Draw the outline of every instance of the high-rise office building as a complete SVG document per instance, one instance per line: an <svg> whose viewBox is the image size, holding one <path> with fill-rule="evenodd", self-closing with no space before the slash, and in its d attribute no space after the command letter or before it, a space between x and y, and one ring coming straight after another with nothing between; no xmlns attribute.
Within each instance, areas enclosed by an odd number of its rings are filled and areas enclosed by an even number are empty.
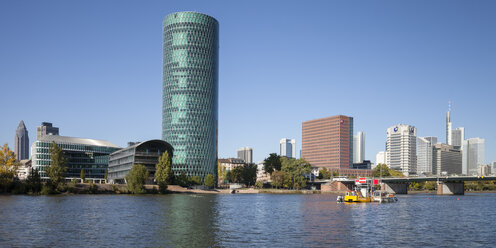
<svg viewBox="0 0 496 248"><path fill-rule="evenodd" d="M353 118L341 115L307 121L302 123L302 157L314 167L325 167L332 170L345 169L352 168L353 160Z"/></svg>
<svg viewBox="0 0 496 248"><path fill-rule="evenodd" d="M46 122L42 122L41 126L38 126L37 129L37 140L38 140L42 137L46 136L47 135L59 135L59 128L57 127L53 127L52 123Z"/></svg>
<svg viewBox="0 0 496 248"><path fill-rule="evenodd" d="M249 164L253 163L253 149L249 147L244 147L237 150L238 159L242 159L244 162Z"/></svg>
<svg viewBox="0 0 496 248"><path fill-rule="evenodd" d="M296 158L296 140L294 139L288 139L284 138L280 140L280 156L282 156L290 158Z"/></svg>
<svg viewBox="0 0 496 248"><path fill-rule="evenodd" d="M463 141L462 150L462 174L469 175L477 175L477 169L479 164L484 164L484 148L485 140L481 138L471 138Z"/></svg>
<svg viewBox="0 0 496 248"><path fill-rule="evenodd" d="M353 163L362 163L365 159L365 133L360 131L356 133L358 134L354 136L353 137Z"/></svg>
<svg viewBox="0 0 496 248"><path fill-rule="evenodd" d="M193 12L178 12L166 16L163 21L163 95L162 118L162 139L174 146L174 152L172 169L176 175L184 173L188 176L199 176L203 178L209 174L217 176L217 163L218 151L217 147L218 131L218 66L219 44L219 25L216 19L205 14Z"/></svg>
<svg viewBox="0 0 496 248"><path fill-rule="evenodd" d="M433 160L432 155L433 149L433 145L430 140L429 140L424 137L418 137L417 140L417 173L418 175L423 174L432 174L433 172Z"/></svg>
<svg viewBox="0 0 496 248"><path fill-rule="evenodd" d="M15 152L16 160L19 161L30 158L29 157L29 141L28 132L23 121L24 120L21 120L17 128L15 138Z"/></svg>
<svg viewBox="0 0 496 248"><path fill-rule="evenodd" d="M438 138L433 136L424 136L426 137L422 137L427 140L432 144L430 145L434 145L438 143Z"/></svg>
<svg viewBox="0 0 496 248"><path fill-rule="evenodd" d="M446 173L447 175L454 174L461 174L462 170L462 155L460 150L454 148L453 146L445 144L436 144L433 148L432 158L433 174L438 175L442 175Z"/></svg>
<svg viewBox="0 0 496 248"><path fill-rule="evenodd" d="M452 126L450 113L451 111L451 103L449 103L449 109L446 114L446 144L451 145L452 143Z"/></svg>
<svg viewBox="0 0 496 248"><path fill-rule="evenodd" d="M463 144L463 142L465 139L465 131L464 127L460 127L456 129L451 131L452 135L451 136L451 145L456 149L461 149Z"/></svg>
<svg viewBox="0 0 496 248"><path fill-rule="evenodd" d="M381 151L376 154L376 159L375 166L377 166L379 164L386 164L386 151Z"/></svg>
<svg viewBox="0 0 496 248"><path fill-rule="evenodd" d="M414 174L417 172L416 139L417 130L414 126L408 125L398 124L387 129L387 138L386 149L387 153L386 162L389 167L395 169L399 169L403 174L407 175Z"/></svg>

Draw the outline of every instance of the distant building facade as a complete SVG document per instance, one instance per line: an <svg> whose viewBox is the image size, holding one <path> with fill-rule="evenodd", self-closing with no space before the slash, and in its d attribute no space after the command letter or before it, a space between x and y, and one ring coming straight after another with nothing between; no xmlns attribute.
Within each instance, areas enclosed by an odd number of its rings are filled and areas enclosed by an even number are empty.
<svg viewBox="0 0 496 248"><path fill-rule="evenodd" d="M244 147L237 150L237 155L238 159L242 159L245 162L249 164L253 163L253 149L250 147Z"/></svg>
<svg viewBox="0 0 496 248"><path fill-rule="evenodd" d="M382 164L386 164L386 151L381 151L376 154L376 161L375 165Z"/></svg>
<svg viewBox="0 0 496 248"><path fill-rule="evenodd" d="M361 170L353 169L353 118L342 115L335 116L307 121L302 123L302 157L312 165L312 167L325 168L337 172L341 175L367 175L371 174L371 170Z"/></svg>
<svg viewBox="0 0 496 248"><path fill-rule="evenodd" d="M488 176L492 173L490 165L489 165L482 164L478 166L478 171L477 175L480 176Z"/></svg>
<svg viewBox="0 0 496 248"><path fill-rule="evenodd" d="M462 150L463 155L462 156L462 174L467 175L477 175L477 169L479 164L484 164L484 148L485 140L481 138L471 138L463 141Z"/></svg>
<svg viewBox="0 0 496 248"><path fill-rule="evenodd" d="M387 134L386 153L387 151L386 163L389 167L395 169L399 169L402 173L406 175L415 174L417 171L416 140L417 130L414 126L408 125L398 124L387 129Z"/></svg>
<svg viewBox="0 0 496 248"><path fill-rule="evenodd" d="M371 161L367 160L363 160L362 162L358 163L353 163L352 169L361 169L368 170L372 169L372 165Z"/></svg>
<svg viewBox="0 0 496 248"><path fill-rule="evenodd" d="M15 151L16 160L19 161L24 160L29 158L29 139L28 132L23 121L24 120L21 120L17 128L15 138L15 146L14 153Z"/></svg>
<svg viewBox="0 0 496 248"><path fill-rule="evenodd" d="M47 179L48 177L45 171L46 166L51 165L51 156L49 152L50 147L53 141L62 149L67 159L67 170L65 174L67 179L76 178L80 178L80 174L81 170L85 170L86 179L103 180L109 163L109 156L111 153L120 149L120 147L107 141L91 139L69 137L54 135L47 135L41 137L33 143L31 147L32 155L32 166L39 171L41 178Z"/></svg>
<svg viewBox="0 0 496 248"><path fill-rule="evenodd" d="M433 151L433 145L430 140L427 139L423 137L418 137L417 140L417 173L418 175L423 174L432 174L433 172L433 159L432 155Z"/></svg>
<svg viewBox="0 0 496 248"><path fill-rule="evenodd" d="M53 127L53 124L48 122L42 122L41 126L38 126L37 129L37 140L38 140L43 137L49 135L59 135L59 128L57 127Z"/></svg>
<svg viewBox="0 0 496 248"><path fill-rule="evenodd" d="M296 140L294 139L290 139L284 138L280 140L280 156L282 156L290 158L296 158Z"/></svg>
<svg viewBox="0 0 496 248"><path fill-rule="evenodd" d="M353 137L353 163L362 163L365 159L365 133L360 131Z"/></svg>
<svg viewBox="0 0 496 248"><path fill-rule="evenodd" d="M465 139L465 129L464 127L460 127L452 131L451 139L452 143L451 145L456 149L462 149L463 142Z"/></svg>
<svg viewBox="0 0 496 248"><path fill-rule="evenodd" d="M445 173L449 174L455 174L460 175L462 172L462 155L460 150L454 148L453 146L445 144L437 144L433 146L433 156L432 154L433 162L433 166L435 174L439 176Z"/></svg>
<svg viewBox="0 0 496 248"><path fill-rule="evenodd" d="M111 183L126 183L125 177L129 172L134 164L142 164L148 169L149 173L148 183L153 183L155 171L156 171L155 167L158 162L160 156L167 150L171 159L173 157L174 149L170 144L162 140L155 139L157 140L150 140L142 142L130 143L131 146L118 150L110 154L108 168L108 181Z"/></svg>
<svg viewBox="0 0 496 248"><path fill-rule="evenodd" d="M29 175L31 174L32 164L32 160L29 159L25 159L18 162L20 162L20 165L17 170L17 176L19 180L26 180Z"/></svg>

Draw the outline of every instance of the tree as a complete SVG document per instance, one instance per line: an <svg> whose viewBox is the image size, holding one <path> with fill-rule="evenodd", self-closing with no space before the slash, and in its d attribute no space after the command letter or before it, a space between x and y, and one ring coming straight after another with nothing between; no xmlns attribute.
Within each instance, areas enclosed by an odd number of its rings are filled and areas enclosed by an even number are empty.
<svg viewBox="0 0 496 248"><path fill-rule="evenodd" d="M105 171L104 178L106 182L108 179L108 169L106 169Z"/></svg>
<svg viewBox="0 0 496 248"><path fill-rule="evenodd" d="M40 192L42 187L41 178L37 169L31 168L31 172L28 176L26 180L27 187L28 192L33 193L35 194Z"/></svg>
<svg viewBox="0 0 496 248"><path fill-rule="evenodd" d="M232 182L231 175L231 171L226 171L225 173L224 180L226 180L228 182Z"/></svg>
<svg viewBox="0 0 496 248"><path fill-rule="evenodd" d="M386 177L391 176L389 172L389 169L387 165L385 164L378 164L375 168L373 172L373 177L381 177L382 174L382 177Z"/></svg>
<svg viewBox="0 0 496 248"><path fill-rule="evenodd" d="M201 177L197 176L194 176L190 178L190 184L193 185L201 185L202 183Z"/></svg>
<svg viewBox="0 0 496 248"><path fill-rule="evenodd" d="M253 164L249 164L242 167L243 169L241 174L242 180L243 183L249 186L254 185L256 181L257 173L257 165L252 163Z"/></svg>
<svg viewBox="0 0 496 248"><path fill-rule="evenodd" d="M159 187L160 192L165 193L167 189L167 185L169 185L173 183L173 173L171 169L171 159L167 150L159 157L159 160L155 167L156 169L155 176L155 180Z"/></svg>
<svg viewBox="0 0 496 248"><path fill-rule="evenodd" d="M67 158L66 158L62 149L54 142L51 143L49 150L51 160L51 164L45 168L45 170L49 178L48 185L54 192L59 189L63 186L65 186L64 176L66 171Z"/></svg>
<svg viewBox="0 0 496 248"><path fill-rule="evenodd" d="M8 144L4 144L4 145L0 151L0 191L4 190L5 191L8 189L13 182L17 174L17 169L19 164L16 162L15 158L15 154L9 149Z"/></svg>
<svg viewBox="0 0 496 248"><path fill-rule="evenodd" d="M213 188L215 185L215 179L213 175L212 174L208 174L205 178L205 186L209 188Z"/></svg>
<svg viewBox="0 0 496 248"><path fill-rule="evenodd" d="M85 180L85 170L83 169L81 169L80 173L80 177L83 183Z"/></svg>
<svg viewBox="0 0 496 248"><path fill-rule="evenodd" d="M269 154L269 157L264 160L264 169L266 173L272 174L274 170L281 170L281 165L282 167L281 161L281 157L275 153L273 153Z"/></svg>
<svg viewBox="0 0 496 248"><path fill-rule="evenodd" d="M327 168L323 168L319 170L319 174L318 178L321 179L330 179L333 174L333 172L326 169Z"/></svg>
<svg viewBox="0 0 496 248"><path fill-rule="evenodd" d="M271 185L276 188L281 188L283 186L284 180L285 172L281 171L274 171L272 175L271 174L271 178L272 180Z"/></svg>
<svg viewBox="0 0 496 248"><path fill-rule="evenodd" d="M236 183L243 183L243 175L244 167L242 166L237 166L231 170L230 176L231 182Z"/></svg>
<svg viewBox="0 0 496 248"><path fill-rule="evenodd" d="M311 165L304 159L284 158L283 156L282 160L282 166L281 170L287 174L285 179L284 186L288 188L298 189L306 187L306 180L305 175L308 175L311 171Z"/></svg>
<svg viewBox="0 0 496 248"><path fill-rule="evenodd" d="M128 187L129 191L134 194L141 194L146 192L144 185L149 174L149 172L145 166L140 164L134 164L129 172L125 177Z"/></svg>
<svg viewBox="0 0 496 248"><path fill-rule="evenodd" d="M188 178L184 172L183 172L178 176L176 178L176 183L181 186L184 187L190 186L189 185L190 183Z"/></svg>
<svg viewBox="0 0 496 248"><path fill-rule="evenodd" d="M264 182L259 180L260 181L256 181L255 186L255 187L259 189L263 188L264 184Z"/></svg>

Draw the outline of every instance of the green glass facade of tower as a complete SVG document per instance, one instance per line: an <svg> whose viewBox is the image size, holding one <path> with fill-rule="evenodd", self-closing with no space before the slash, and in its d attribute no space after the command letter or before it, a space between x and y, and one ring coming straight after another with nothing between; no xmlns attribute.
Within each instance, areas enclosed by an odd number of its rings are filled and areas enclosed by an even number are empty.
<svg viewBox="0 0 496 248"><path fill-rule="evenodd" d="M165 17L163 23L163 93L162 124L162 139L171 144L174 148L173 164L172 168L176 176L184 172L188 176L199 176L203 178L210 173L217 178L218 94L218 52L219 48L218 35L219 29L217 20L207 15L194 12L177 12Z"/></svg>

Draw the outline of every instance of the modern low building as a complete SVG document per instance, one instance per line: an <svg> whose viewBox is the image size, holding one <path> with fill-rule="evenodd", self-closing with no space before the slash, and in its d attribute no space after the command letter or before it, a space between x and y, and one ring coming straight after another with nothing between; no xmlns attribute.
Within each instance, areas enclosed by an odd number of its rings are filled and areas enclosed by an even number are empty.
<svg viewBox="0 0 496 248"><path fill-rule="evenodd" d="M353 163L352 169L359 169L368 170L372 169L372 164L370 160L363 160L362 162L358 163Z"/></svg>
<svg viewBox="0 0 496 248"><path fill-rule="evenodd" d="M174 150L170 144L162 140L150 140L143 142L129 143L132 145L110 154L108 169L108 181L111 183L125 183L125 177L131 169L134 164L142 164L149 170L149 176L147 183L151 184L153 182L155 171L155 166L158 162L160 156L166 151L169 153L170 158L172 158Z"/></svg>
<svg viewBox="0 0 496 248"><path fill-rule="evenodd" d="M462 172L462 155L460 150L456 149L450 145L440 143L433 146L432 161L434 174L438 175L449 174L447 175L455 174L460 175Z"/></svg>
<svg viewBox="0 0 496 248"><path fill-rule="evenodd" d="M48 179L45 170L46 166L51 165L51 156L49 152L50 147L53 141L60 147L61 147L67 159L67 170L65 174L66 179L80 178L81 170L85 170L86 180L104 180L105 174L108 167L109 159L109 154L120 149L120 147L107 141L91 139L70 137L54 135L43 135L31 145L32 159L32 167L38 170L42 179Z"/></svg>

